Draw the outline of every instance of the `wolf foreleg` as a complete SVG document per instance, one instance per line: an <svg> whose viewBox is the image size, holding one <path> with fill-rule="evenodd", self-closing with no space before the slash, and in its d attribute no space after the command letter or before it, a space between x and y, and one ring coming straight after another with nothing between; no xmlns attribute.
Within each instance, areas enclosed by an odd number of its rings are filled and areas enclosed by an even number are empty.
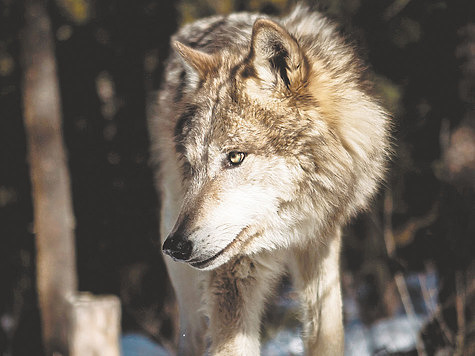
<svg viewBox="0 0 475 356"><path fill-rule="evenodd" d="M241 257L213 271L210 277L207 298L207 305L209 309L211 345L210 353L214 356L247 356L260 354L260 342L259 337L261 318L264 308L265 301L273 289L275 282L282 272L282 264L274 263L264 265L248 257Z"/></svg>
<svg viewBox="0 0 475 356"><path fill-rule="evenodd" d="M174 262L167 258L166 260L169 273L171 277L175 291L177 300L179 307L180 329L179 340L177 355L184 356L189 356L202 355L205 349L204 340L206 329L206 325L203 312L200 310L201 304L201 298L199 292L199 282L200 278L199 272L184 264Z"/></svg>
<svg viewBox="0 0 475 356"><path fill-rule="evenodd" d="M342 303L340 285L339 263L340 245L340 231L336 231L324 244L295 251L295 259L292 269L295 287L301 298L306 355L343 355L344 349L344 337L342 315Z"/></svg>

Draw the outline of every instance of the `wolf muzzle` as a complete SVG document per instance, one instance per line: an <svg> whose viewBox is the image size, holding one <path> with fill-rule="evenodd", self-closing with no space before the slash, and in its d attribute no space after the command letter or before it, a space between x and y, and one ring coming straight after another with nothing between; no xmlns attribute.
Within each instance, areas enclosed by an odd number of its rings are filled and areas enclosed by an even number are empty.
<svg viewBox="0 0 475 356"><path fill-rule="evenodd" d="M170 234L166 239L162 247L163 252L171 257L175 260L185 261L189 259L192 253L193 245L191 241L185 238L180 234Z"/></svg>

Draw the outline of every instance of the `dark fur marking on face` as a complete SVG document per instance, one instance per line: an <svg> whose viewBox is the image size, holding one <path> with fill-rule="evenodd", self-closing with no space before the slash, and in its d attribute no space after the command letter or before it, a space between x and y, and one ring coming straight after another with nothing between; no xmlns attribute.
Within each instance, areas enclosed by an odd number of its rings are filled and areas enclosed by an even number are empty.
<svg viewBox="0 0 475 356"><path fill-rule="evenodd" d="M175 103L176 103L180 102L183 97L184 93L183 92L186 86L186 70L182 70L179 77L179 84L176 90L176 91L175 95L173 99Z"/></svg>
<svg viewBox="0 0 475 356"><path fill-rule="evenodd" d="M183 140L185 135L185 131L194 115L195 115L198 108L196 105L188 105L178 119L174 131L176 147L176 151L180 153L184 152Z"/></svg>
<svg viewBox="0 0 475 356"><path fill-rule="evenodd" d="M193 175L193 169L190 163L184 157L182 160L182 169L183 175L182 177L184 182L190 179Z"/></svg>
<svg viewBox="0 0 475 356"><path fill-rule="evenodd" d="M245 65L244 70L243 68L242 70L243 66L241 63L236 65L231 69L229 79L230 77L231 87L229 93L229 95L233 103L238 103L238 98L240 97L239 93L238 84L238 77L240 77L240 79L244 79L242 73L245 69L246 67L250 67L249 65Z"/></svg>
<svg viewBox="0 0 475 356"><path fill-rule="evenodd" d="M241 76L244 80L245 79L257 76L255 68L252 65L246 64L241 72Z"/></svg>
<svg viewBox="0 0 475 356"><path fill-rule="evenodd" d="M229 92L230 99L231 99L233 103L237 104L238 102L238 91L237 86L234 80L233 83Z"/></svg>
<svg viewBox="0 0 475 356"><path fill-rule="evenodd" d="M235 79L238 71L241 65L239 64L231 68L229 76L230 79L233 80Z"/></svg>

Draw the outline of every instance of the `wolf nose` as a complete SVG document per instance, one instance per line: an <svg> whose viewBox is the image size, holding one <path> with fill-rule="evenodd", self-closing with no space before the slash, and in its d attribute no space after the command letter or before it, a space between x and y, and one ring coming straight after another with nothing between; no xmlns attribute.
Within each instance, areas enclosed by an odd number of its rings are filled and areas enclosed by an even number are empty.
<svg viewBox="0 0 475 356"><path fill-rule="evenodd" d="M186 239L183 239L174 235L167 237L164 243L162 248L163 252L171 257L176 260L188 260L191 256L193 245L191 241Z"/></svg>

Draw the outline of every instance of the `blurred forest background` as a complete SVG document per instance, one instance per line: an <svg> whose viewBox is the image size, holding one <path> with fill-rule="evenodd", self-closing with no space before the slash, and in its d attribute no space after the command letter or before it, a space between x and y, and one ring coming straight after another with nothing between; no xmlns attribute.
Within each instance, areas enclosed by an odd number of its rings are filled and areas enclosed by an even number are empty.
<svg viewBox="0 0 475 356"><path fill-rule="evenodd" d="M359 324L365 331L382 321L404 316L418 319L419 323L413 334L420 339L398 354L475 355L474 297L475 181L475 5L471 0L321 0L307 2L339 22L373 70L377 92L394 117L395 156L388 179L371 212L361 215L347 230L344 241L343 268L346 325ZM139 333L168 347L174 343L176 311L158 243L157 197L152 184L152 170L149 164L146 106L150 93L158 88L168 51L169 37L180 25L207 15L237 11L261 11L273 15L286 14L296 1L218 0L50 0L47 10L52 21L61 94L64 137L68 153L76 228L77 261L79 289L97 294L117 294L122 300L122 331ZM40 325L35 280L35 253L31 191L23 120L20 42L24 25L24 3L20 0L0 0L0 355L41 355ZM295 317L286 317L277 306L269 312L267 324L294 323ZM371 349L373 354L391 354L392 350L385 345ZM263 338L273 338L279 332L269 327ZM293 294L284 288L282 293L292 300Z"/></svg>

